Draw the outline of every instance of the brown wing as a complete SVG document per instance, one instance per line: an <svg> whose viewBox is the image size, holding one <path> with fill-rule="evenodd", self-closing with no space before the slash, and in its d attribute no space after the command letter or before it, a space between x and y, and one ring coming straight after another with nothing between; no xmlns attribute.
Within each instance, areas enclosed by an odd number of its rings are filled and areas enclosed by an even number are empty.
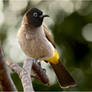
<svg viewBox="0 0 92 92"><path fill-rule="evenodd" d="M43 24L43 28L47 39L51 42L54 47L56 48L56 46L54 40L50 31L47 27L47 26Z"/></svg>

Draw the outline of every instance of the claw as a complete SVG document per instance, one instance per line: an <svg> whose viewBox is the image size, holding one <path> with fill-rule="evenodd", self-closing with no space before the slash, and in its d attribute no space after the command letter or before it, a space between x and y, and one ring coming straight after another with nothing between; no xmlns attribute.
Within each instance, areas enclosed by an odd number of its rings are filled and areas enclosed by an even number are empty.
<svg viewBox="0 0 92 92"><path fill-rule="evenodd" d="M41 62L38 62L39 66L41 66Z"/></svg>
<svg viewBox="0 0 92 92"><path fill-rule="evenodd" d="M46 69L44 69L43 70L46 74Z"/></svg>

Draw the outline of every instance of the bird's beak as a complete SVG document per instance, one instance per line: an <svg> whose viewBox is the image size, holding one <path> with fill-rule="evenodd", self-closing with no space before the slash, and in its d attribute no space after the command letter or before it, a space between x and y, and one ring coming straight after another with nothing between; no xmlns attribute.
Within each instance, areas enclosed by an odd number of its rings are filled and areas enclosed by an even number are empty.
<svg viewBox="0 0 92 92"><path fill-rule="evenodd" d="M41 15L40 18L49 17L49 15L43 14L45 15Z"/></svg>

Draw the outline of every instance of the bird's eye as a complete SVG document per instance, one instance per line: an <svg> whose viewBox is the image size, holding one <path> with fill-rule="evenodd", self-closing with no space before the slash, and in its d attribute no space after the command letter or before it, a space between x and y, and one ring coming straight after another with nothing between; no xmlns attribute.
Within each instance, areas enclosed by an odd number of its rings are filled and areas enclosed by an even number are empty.
<svg viewBox="0 0 92 92"><path fill-rule="evenodd" d="M36 17L39 15L35 12L34 14L33 12L33 16Z"/></svg>

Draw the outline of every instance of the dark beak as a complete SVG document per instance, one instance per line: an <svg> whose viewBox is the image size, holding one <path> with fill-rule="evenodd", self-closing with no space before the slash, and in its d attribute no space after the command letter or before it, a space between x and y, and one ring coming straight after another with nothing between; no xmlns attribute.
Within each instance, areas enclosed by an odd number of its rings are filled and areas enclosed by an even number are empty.
<svg viewBox="0 0 92 92"><path fill-rule="evenodd" d="M47 14L39 16L42 18L47 17L49 17L49 15L45 15Z"/></svg>

